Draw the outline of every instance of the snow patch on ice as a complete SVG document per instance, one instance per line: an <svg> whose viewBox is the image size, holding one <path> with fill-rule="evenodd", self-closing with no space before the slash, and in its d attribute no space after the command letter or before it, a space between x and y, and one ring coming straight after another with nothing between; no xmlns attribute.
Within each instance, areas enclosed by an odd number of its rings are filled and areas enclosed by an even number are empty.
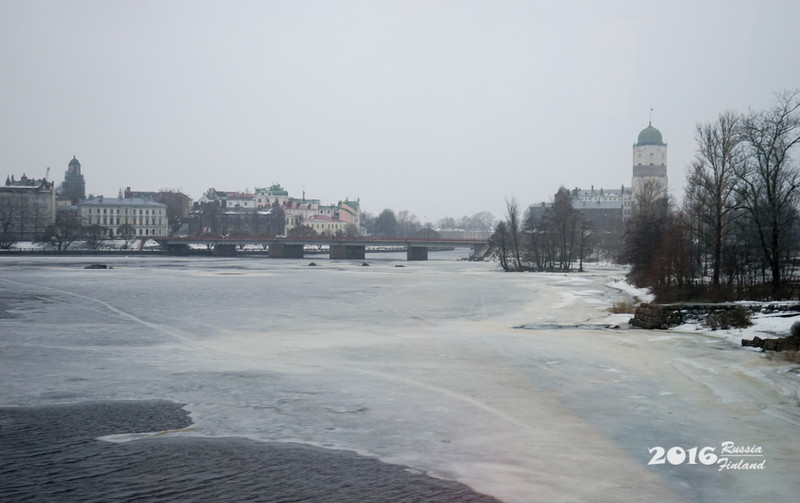
<svg viewBox="0 0 800 503"><path fill-rule="evenodd" d="M602 297L602 292L597 290L586 290L576 291L567 291L561 292L562 302L553 307L555 308L559 308L571 306L580 301L585 303L594 304L605 304L606 302Z"/></svg>
<svg viewBox="0 0 800 503"><path fill-rule="evenodd" d="M779 338L790 335L791 327L795 322L800 321L800 312L790 317L785 313L779 314L755 314L751 320L753 325L746 328L735 328L714 330L697 322L686 323L672 328L669 332L698 334L708 337L725 340L736 346L741 346L741 339L752 339L757 336L762 339ZM760 352L761 348L747 348L752 350Z"/></svg>
<svg viewBox="0 0 800 503"><path fill-rule="evenodd" d="M655 296L647 289L637 287L629 283L623 279L617 279L609 283L608 286L619 290L642 302L649 303L655 301Z"/></svg>

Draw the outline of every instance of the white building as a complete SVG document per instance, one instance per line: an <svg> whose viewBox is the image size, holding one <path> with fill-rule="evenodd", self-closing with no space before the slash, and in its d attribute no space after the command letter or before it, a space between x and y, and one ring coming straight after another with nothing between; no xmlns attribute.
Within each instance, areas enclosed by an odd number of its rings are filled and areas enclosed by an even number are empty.
<svg viewBox="0 0 800 503"><path fill-rule="evenodd" d="M283 206L289 199L288 193L280 184L274 184L267 188L256 188L254 197L258 208L269 207L277 202L279 206Z"/></svg>
<svg viewBox="0 0 800 503"><path fill-rule="evenodd" d="M140 238L168 236L168 228L167 205L140 198L106 198L99 196L78 203L78 213L81 224L85 226L99 225L105 229L108 237L115 237L120 235L120 227L127 224L133 226L133 236Z"/></svg>
<svg viewBox="0 0 800 503"><path fill-rule="evenodd" d="M220 208L233 210L242 209L253 209L261 206L256 204L256 194L244 192L226 191L218 191L213 188L209 188L205 194L198 200L198 204L203 204L209 202L213 202L219 204Z"/></svg>
<svg viewBox="0 0 800 503"><path fill-rule="evenodd" d="M580 210L605 209L622 209L622 220L626 222L630 215L632 206L632 191L631 187L622 186L618 189L595 189L593 185L590 190L576 188L570 192L573 207Z"/></svg>

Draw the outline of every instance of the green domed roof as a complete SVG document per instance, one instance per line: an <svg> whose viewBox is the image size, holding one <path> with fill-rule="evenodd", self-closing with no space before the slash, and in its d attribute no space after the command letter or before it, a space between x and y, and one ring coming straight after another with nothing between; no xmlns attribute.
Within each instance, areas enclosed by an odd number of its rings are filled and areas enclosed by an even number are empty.
<svg viewBox="0 0 800 503"><path fill-rule="evenodd" d="M639 133L637 144L637 146L648 145L664 145L661 132L650 124L644 129Z"/></svg>

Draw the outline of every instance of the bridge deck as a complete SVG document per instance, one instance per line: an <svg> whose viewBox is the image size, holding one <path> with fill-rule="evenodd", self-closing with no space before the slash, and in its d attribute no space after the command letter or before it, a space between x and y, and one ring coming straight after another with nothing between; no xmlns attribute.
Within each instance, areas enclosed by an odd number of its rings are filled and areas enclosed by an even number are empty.
<svg viewBox="0 0 800 503"><path fill-rule="evenodd" d="M255 245L268 248L270 257L279 258L302 258L305 246L329 246L331 258L337 259L348 258L364 258L366 247L401 247L406 249L408 260L427 260L429 249L447 247L472 247L477 255L488 246L488 241L481 239L423 238L348 237L339 237L317 236L279 238L271 236L218 237L200 236L157 238L156 240L166 252L180 255L190 253L189 249L191 245L201 245L213 250L215 255L226 256L235 256L238 248Z"/></svg>
<svg viewBox="0 0 800 503"><path fill-rule="evenodd" d="M243 245L261 245L278 244L295 245L299 244L308 245L382 246L441 246L474 247L488 244L488 240L482 239L423 238L352 237L340 237L318 236L277 238L272 236L260 237L256 236L236 237L185 236L187 237L171 237L154 239L161 245L196 244L211 245L220 244Z"/></svg>

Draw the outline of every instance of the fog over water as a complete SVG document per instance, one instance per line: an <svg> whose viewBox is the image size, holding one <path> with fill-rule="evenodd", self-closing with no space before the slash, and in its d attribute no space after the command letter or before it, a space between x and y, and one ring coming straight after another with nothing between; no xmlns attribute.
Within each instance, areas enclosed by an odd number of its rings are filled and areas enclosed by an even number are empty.
<svg viewBox="0 0 800 503"><path fill-rule="evenodd" d="M795 473L800 459L797 367L733 345L728 341L690 333L632 330L608 313L608 307L630 297L609 285L626 271L610 266L592 266L583 274L506 274L494 264L457 261L448 255L432 254L429 262L406 262L391 254L367 258L368 268L361 261L173 258L109 258L110 270L84 270L87 260L79 257L0 257L0 407L37 407L125 400L164 400L186 405L192 428L158 435L176 442L199 437L230 441L289 442L355 453L463 484L504 501L699 501L792 501L800 489ZM715 447L718 454L724 441L761 448L764 470L720 470L718 464L650 464L652 447ZM159 450L139 428L98 432L103 445ZM213 479L213 465L200 471Z"/></svg>

